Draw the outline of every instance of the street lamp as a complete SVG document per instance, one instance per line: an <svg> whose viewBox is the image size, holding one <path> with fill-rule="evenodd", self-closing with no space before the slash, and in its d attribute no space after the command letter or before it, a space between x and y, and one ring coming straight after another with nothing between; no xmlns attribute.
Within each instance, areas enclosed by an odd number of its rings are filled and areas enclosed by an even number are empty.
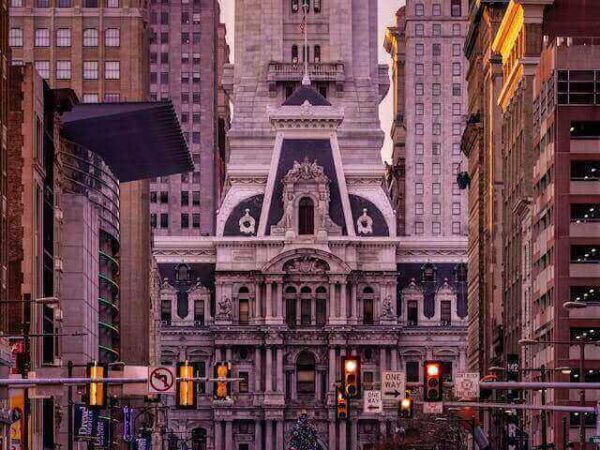
<svg viewBox="0 0 600 450"><path fill-rule="evenodd" d="M570 301L563 303L563 307L566 309L584 309L588 307L587 303L580 301Z"/></svg>

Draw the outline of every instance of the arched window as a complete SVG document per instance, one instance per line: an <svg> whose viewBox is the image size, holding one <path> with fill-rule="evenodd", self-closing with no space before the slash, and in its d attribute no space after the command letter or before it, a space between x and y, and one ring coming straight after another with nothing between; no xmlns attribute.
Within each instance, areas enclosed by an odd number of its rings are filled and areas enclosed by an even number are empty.
<svg viewBox="0 0 600 450"><path fill-rule="evenodd" d="M191 433L192 437L192 450L205 450L206 448L207 434L205 429L201 428L194 428Z"/></svg>
<svg viewBox="0 0 600 450"><path fill-rule="evenodd" d="M312 317L312 292L310 288L306 286L302 287L300 292L301 296L300 304L301 314L301 325L311 325Z"/></svg>
<svg viewBox="0 0 600 450"><path fill-rule="evenodd" d="M363 289L363 324L374 324L374 293L373 288L368 286Z"/></svg>
<svg viewBox="0 0 600 450"><path fill-rule="evenodd" d="M298 233L301 235L309 235L314 234L314 204L311 198L307 197L303 197L299 203L299 210Z"/></svg>
<svg viewBox="0 0 600 450"><path fill-rule="evenodd" d="M298 64L298 47L297 45L293 45L291 51L291 55L292 63L296 64L297 62Z"/></svg>
<svg viewBox="0 0 600 450"><path fill-rule="evenodd" d="M180 318L184 318L188 316L189 310L188 297L188 293L184 291L181 291L177 292L177 314Z"/></svg>
<svg viewBox="0 0 600 450"><path fill-rule="evenodd" d="M249 289L244 286L239 289L238 293L239 315L239 325L248 325L249 323L250 316L249 293Z"/></svg>
<svg viewBox="0 0 600 450"><path fill-rule="evenodd" d="M315 370L316 364L314 356L308 352L302 352L298 357L296 364L297 378L297 393L315 393Z"/></svg>
<svg viewBox="0 0 600 450"><path fill-rule="evenodd" d="M299 0L291 0L291 9L292 13L297 13L299 10Z"/></svg>
<svg viewBox="0 0 600 450"><path fill-rule="evenodd" d="M190 273L189 275L190 270L189 266L186 264L178 264L176 268L176 281L181 282L185 282L189 281L190 277Z"/></svg>
<svg viewBox="0 0 600 450"><path fill-rule="evenodd" d="M286 288L284 296L285 296L286 308L286 322L289 327L296 327L296 320L297 310L296 306L297 296L297 292L295 288L291 286Z"/></svg>
<svg viewBox="0 0 600 450"><path fill-rule="evenodd" d="M319 63L321 59L321 49L320 45L316 45L315 44L314 49L313 59L315 63Z"/></svg>
<svg viewBox="0 0 600 450"><path fill-rule="evenodd" d="M326 324L327 316L327 291L325 287L321 286L316 289L316 326L322 326Z"/></svg>

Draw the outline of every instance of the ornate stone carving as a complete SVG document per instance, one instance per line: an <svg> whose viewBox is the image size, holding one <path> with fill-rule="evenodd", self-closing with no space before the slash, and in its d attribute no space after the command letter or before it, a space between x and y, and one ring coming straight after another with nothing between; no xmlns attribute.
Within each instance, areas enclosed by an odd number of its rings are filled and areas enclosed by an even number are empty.
<svg viewBox="0 0 600 450"><path fill-rule="evenodd" d="M282 181L284 184L297 182L300 180L313 180L318 183L329 183L329 178L325 175L323 167L318 165L316 159L311 163L306 156L303 162L294 161L293 166L284 177Z"/></svg>
<svg viewBox="0 0 600 450"><path fill-rule="evenodd" d="M307 256L303 256L303 257L295 259L289 262L284 265L284 270L289 274L324 274L330 269L329 265L325 262L319 259L314 258Z"/></svg>
<svg viewBox="0 0 600 450"><path fill-rule="evenodd" d="M219 320L227 321L232 319L232 301L228 296L224 296L218 303L218 310L216 315L216 319Z"/></svg>
<svg viewBox="0 0 600 450"><path fill-rule="evenodd" d="M245 214L240 218L239 223L239 228L241 233L248 235L254 234L256 230L255 231L256 225L256 221L250 214L250 209L245 209Z"/></svg>
<svg viewBox="0 0 600 450"><path fill-rule="evenodd" d="M359 234L373 234L373 219L368 215L366 207L363 210L363 214L358 218L357 223L357 229Z"/></svg>
<svg viewBox="0 0 600 450"><path fill-rule="evenodd" d="M381 314L382 319L393 319L394 315L391 295L387 295L382 301Z"/></svg>

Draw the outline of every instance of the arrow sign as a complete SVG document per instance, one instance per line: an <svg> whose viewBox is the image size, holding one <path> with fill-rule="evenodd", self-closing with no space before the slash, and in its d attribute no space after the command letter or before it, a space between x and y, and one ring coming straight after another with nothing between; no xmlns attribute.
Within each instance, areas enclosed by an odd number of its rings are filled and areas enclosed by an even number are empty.
<svg viewBox="0 0 600 450"><path fill-rule="evenodd" d="M375 390L368 390L364 391L363 412L366 414L375 414L383 412L383 408L382 395L381 391Z"/></svg>
<svg viewBox="0 0 600 450"><path fill-rule="evenodd" d="M406 377L404 372L390 371L382 372L381 392L385 398L391 398L395 399L399 397L404 399L406 392Z"/></svg>
<svg viewBox="0 0 600 450"><path fill-rule="evenodd" d="M148 393L153 394L175 394L175 367L148 367Z"/></svg>

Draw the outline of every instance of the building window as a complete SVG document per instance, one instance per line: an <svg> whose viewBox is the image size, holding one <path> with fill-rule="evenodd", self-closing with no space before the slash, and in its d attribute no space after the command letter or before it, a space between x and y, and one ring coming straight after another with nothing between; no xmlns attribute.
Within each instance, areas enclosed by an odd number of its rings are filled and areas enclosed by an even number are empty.
<svg viewBox="0 0 600 450"><path fill-rule="evenodd" d="M600 222L600 203L579 203L575 204L571 204L571 208L570 221L573 223L596 223Z"/></svg>
<svg viewBox="0 0 600 450"><path fill-rule="evenodd" d="M35 5L38 8L48 8L50 4L49 0L36 0Z"/></svg>
<svg viewBox="0 0 600 450"><path fill-rule="evenodd" d="M303 62L308 61L310 61L310 48L305 46L303 46Z"/></svg>
<svg viewBox="0 0 600 450"><path fill-rule="evenodd" d="M423 36L424 34L424 25L422 24L415 24L415 35L418 36Z"/></svg>
<svg viewBox="0 0 600 450"><path fill-rule="evenodd" d="M98 103L99 101L99 95L96 93L84 93L83 96L83 100L82 98L83 103Z"/></svg>
<svg viewBox="0 0 600 450"><path fill-rule="evenodd" d="M189 214L185 213L182 213L181 216L181 228L184 229L188 229L189 227Z"/></svg>
<svg viewBox="0 0 600 450"><path fill-rule="evenodd" d="M167 204L169 201L169 195L168 191L161 191L160 194L160 203L163 204Z"/></svg>
<svg viewBox="0 0 600 450"><path fill-rule="evenodd" d="M424 211L424 205L422 202L419 202L415 203L415 214L418 215L423 215Z"/></svg>
<svg viewBox="0 0 600 450"><path fill-rule="evenodd" d="M440 215L441 213L441 204L438 202L434 202L432 205L432 214L435 215Z"/></svg>
<svg viewBox="0 0 600 450"><path fill-rule="evenodd" d="M437 142L433 142L435 143L432 143L432 154L433 156L437 156L441 154L441 143Z"/></svg>
<svg viewBox="0 0 600 450"><path fill-rule="evenodd" d="M84 7L87 8L98 8L98 0L84 0Z"/></svg>
<svg viewBox="0 0 600 450"><path fill-rule="evenodd" d="M314 48L314 56L313 54L314 61L315 63L319 63L321 60L321 49L320 45L315 45Z"/></svg>
<svg viewBox="0 0 600 450"><path fill-rule="evenodd" d="M160 315L162 324L167 325L171 325L172 316L171 309L171 301L169 300L161 300L161 304Z"/></svg>
<svg viewBox="0 0 600 450"><path fill-rule="evenodd" d="M104 96L104 102L109 103L119 102L120 100L120 94L118 93L105 93Z"/></svg>
<svg viewBox="0 0 600 450"><path fill-rule="evenodd" d="M441 193L441 184L439 183L432 183L432 194L435 195L440 195Z"/></svg>
<svg viewBox="0 0 600 450"><path fill-rule="evenodd" d="M424 65L419 63L415 65L415 75L420 76L420 75L424 75Z"/></svg>
<svg viewBox="0 0 600 450"><path fill-rule="evenodd" d="M459 83L453 83L452 86L452 92L453 96L461 96L462 92L461 84Z"/></svg>
<svg viewBox="0 0 600 450"><path fill-rule="evenodd" d="M433 83L432 88L432 95L435 96L440 96L441 94L441 84L439 83Z"/></svg>
<svg viewBox="0 0 600 450"><path fill-rule="evenodd" d="M441 50L441 44L439 43L436 43L432 44L432 56L441 56L442 51Z"/></svg>
<svg viewBox="0 0 600 450"><path fill-rule="evenodd" d="M199 206L200 204L200 191L193 191L192 194L192 205L195 206Z"/></svg>
<svg viewBox="0 0 600 450"><path fill-rule="evenodd" d="M9 34L9 45L12 47L22 47L23 45L23 30L20 28L11 28Z"/></svg>
<svg viewBox="0 0 600 450"><path fill-rule="evenodd" d="M198 229L196 228L200 228L200 214L196 213L192 214L192 227Z"/></svg>
<svg viewBox="0 0 600 450"><path fill-rule="evenodd" d="M458 202L454 202L452 205L452 214L455 215L460 215L461 213L461 204Z"/></svg>
<svg viewBox="0 0 600 450"><path fill-rule="evenodd" d="M415 146L415 154L418 155L423 155L424 153L424 144L422 143L416 143Z"/></svg>
<svg viewBox="0 0 600 450"><path fill-rule="evenodd" d="M452 168L452 174L454 175L458 175L460 167L460 163L453 163Z"/></svg>
<svg viewBox="0 0 600 450"><path fill-rule="evenodd" d="M451 302L449 301L441 301L440 306L440 313L441 323L444 327L451 324Z"/></svg>
<svg viewBox="0 0 600 450"><path fill-rule="evenodd" d="M452 107L452 111L453 115L458 116L460 116L462 112L461 109L461 104L459 103L453 103Z"/></svg>
<svg viewBox="0 0 600 450"><path fill-rule="evenodd" d="M423 175L424 173L424 164L422 163L416 163L415 166L415 174L418 175Z"/></svg>
<svg viewBox="0 0 600 450"><path fill-rule="evenodd" d="M194 303L194 325L196 326L200 326L204 325L204 316L205 304L204 300L195 300Z"/></svg>
<svg viewBox="0 0 600 450"><path fill-rule="evenodd" d="M161 32L160 37L160 43L163 44L168 44L169 42L169 33L167 32Z"/></svg>
<svg viewBox="0 0 600 450"><path fill-rule="evenodd" d="M422 123L416 123L415 126L415 134L418 135L424 135L424 124Z"/></svg>
<svg viewBox="0 0 600 450"><path fill-rule="evenodd" d="M454 136L458 136L462 135L462 133L463 125L460 123L454 123L452 127L452 133Z"/></svg>
<svg viewBox="0 0 600 450"><path fill-rule="evenodd" d="M455 62L453 63L452 64L452 75L455 76L461 76L461 63L459 62Z"/></svg>
<svg viewBox="0 0 600 450"><path fill-rule="evenodd" d="M461 0L451 0L451 16L454 17L459 17L462 15L461 6Z"/></svg>
<svg viewBox="0 0 600 450"><path fill-rule="evenodd" d="M94 47L98 46L98 30L95 28L86 28L83 32L83 46L86 47Z"/></svg>
<svg viewBox="0 0 600 450"><path fill-rule="evenodd" d="M455 235L460 235L461 233L461 223L459 222L452 222L452 233Z"/></svg>
<svg viewBox="0 0 600 450"><path fill-rule="evenodd" d="M161 12L160 16L161 20L160 18L161 25L168 25L169 23L169 16L168 12Z"/></svg>
<svg viewBox="0 0 600 450"><path fill-rule="evenodd" d="M189 204L189 192L187 191L181 191L181 206L188 206Z"/></svg>
<svg viewBox="0 0 600 450"><path fill-rule="evenodd" d="M157 215L156 213L152 213L150 216L150 224L151 228L156 228L157 224Z"/></svg>
<svg viewBox="0 0 600 450"><path fill-rule="evenodd" d="M290 327L294 327L296 324L296 300L297 292L295 288L290 286L286 288L285 292L286 312L286 324Z"/></svg>
<svg viewBox="0 0 600 450"><path fill-rule="evenodd" d="M424 191L424 187L423 183L415 183L415 194L418 195L423 195Z"/></svg>
<svg viewBox="0 0 600 450"><path fill-rule="evenodd" d="M435 76L440 76L441 74L441 64L437 63L433 63L432 68L432 74Z"/></svg>
<svg viewBox="0 0 600 450"><path fill-rule="evenodd" d="M424 14L424 4L422 3L416 3L415 6L415 15L418 16L423 16Z"/></svg>
<svg viewBox="0 0 600 450"><path fill-rule="evenodd" d="M151 191L150 194L150 203L157 203L157 192L155 191Z"/></svg>
<svg viewBox="0 0 600 450"><path fill-rule="evenodd" d="M193 13L192 16L192 23L195 24L200 24L201 18L200 13Z"/></svg>
<svg viewBox="0 0 600 450"><path fill-rule="evenodd" d="M35 35L34 42L36 47L49 47L50 43L50 36L49 29L47 28L37 28L35 31Z"/></svg>
<svg viewBox="0 0 600 450"><path fill-rule="evenodd" d="M59 80L67 80L71 79L71 61L61 60L56 62L56 78Z"/></svg>
<svg viewBox="0 0 600 450"><path fill-rule="evenodd" d="M22 0L11 0L10 3L10 7L15 8L22 7L23 5L23 4Z"/></svg>
<svg viewBox="0 0 600 450"><path fill-rule="evenodd" d="M118 8L119 6L119 0L106 0L106 6L109 8Z"/></svg>
<svg viewBox="0 0 600 450"><path fill-rule="evenodd" d="M432 15L435 16L440 16L441 14L441 5L437 3L434 3L432 6Z"/></svg>
<svg viewBox="0 0 600 450"><path fill-rule="evenodd" d="M432 24L432 35L438 37L436 36L441 36L441 28L442 30L441 24L437 23L433 23L435 24Z"/></svg>
<svg viewBox="0 0 600 450"><path fill-rule="evenodd" d="M600 161L587 160L575 160L571 162L571 181L580 181L591 182L600 181Z"/></svg>
<svg viewBox="0 0 600 450"><path fill-rule="evenodd" d="M248 325L250 317L249 296L249 291L247 287L241 287L238 292L239 320L239 325Z"/></svg>
<svg viewBox="0 0 600 450"><path fill-rule="evenodd" d="M325 287L319 286L316 290L316 326L323 326L326 324L327 310L327 291Z"/></svg>
<svg viewBox="0 0 600 450"><path fill-rule="evenodd" d="M407 302L407 325L410 326L414 326L418 325L418 303L416 300L412 300Z"/></svg>
<svg viewBox="0 0 600 450"><path fill-rule="evenodd" d="M297 13L299 10L299 1L301 0L291 0L291 9L292 13Z"/></svg>
<svg viewBox="0 0 600 450"><path fill-rule="evenodd" d="M422 235L424 232L424 222L417 221L416 223L415 221L415 234L418 235Z"/></svg>
<svg viewBox="0 0 600 450"><path fill-rule="evenodd" d="M600 264L600 247L593 245L571 245L571 263L590 264Z"/></svg>
<svg viewBox="0 0 600 450"><path fill-rule="evenodd" d="M418 103L416 104L415 105L415 114L418 115L424 115L424 104L422 103Z"/></svg>
<svg viewBox="0 0 600 450"><path fill-rule="evenodd" d="M239 376L240 380L238 382L239 393L248 393L249 391L249 373L247 372L239 372Z"/></svg>
<svg viewBox="0 0 600 450"><path fill-rule="evenodd" d="M112 79L116 80L120 79L120 62L118 61L105 61L105 79L110 80L108 79Z"/></svg>
<svg viewBox="0 0 600 450"><path fill-rule="evenodd" d="M314 234L314 213L315 211L314 204L311 198L307 197L303 197L299 202L298 217L298 233L301 235L310 235Z"/></svg>
<svg viewBox="0 0 600 450"><path fill-rule="evenodd" d="M167 213L163 213L161 214L160 215L160 227L163 228L168 228L169 224L169 220L168 215Z"/></svg>
<svg viewBox="0 0 600 450"><path fill-rule="evenodd" d="M58 28L56 34L56 43L57 47L70 47L71 45L71 29L69 28Z"/></svg>
<svg viewBox="0 0 600 450"><path fill-rule="evenodd" d="M83 79L86 80L94 80L98 79L98 61L84 61L83 64Z"/></svg>
<svg viewBox="0 0 600 450"><path fill-rule="evenodd" d="M433 222L432 225L432 234L435 235L440 235L441 233L441 223L439 222Z"/></svg>
<svg viewBox="0 0 600 450"><path fill-rule="evenodd" d="M585 327L587 328L570 328L570 340L573 341L598 342L600 342L600 328L595 327L591 328ZM600 297L597 296L598 300Z"/></svg>
<svg viewBox="0 0 600 450"><path fill-rule="evenodd" d="M316 372L315 367L315 358L310 352L302 352L298 357L296 364L297 378L297 392L302 394L305 393L315 393L315 376Z"/></svg>
<svg viewBox="0 0 600 450"><path fill-rule="evenodd" d="M120 45L120 29L118 28L107 28L105 31L105 46L108 47L119 47Z"/></svg>
<svg viewBox="0 0 600 450"><path fill-rule="evenodd" d="M415 55L418 56L424 56L424 44L420 43L417 43L415 46Z"/></svg>
<svg viewBox="0 0 600 450"><path fill-rule="evenodd" d="M452 32L453 36L460 36L461 34L461 28L460 24L453 24L452 28Z"/></svg>
<svg viewBox="0 0 600 450"><path fill-rule="evenodd" d="M169 80L169 73L167 72L161 72L160 79L161 84L168 84Z"/></svg>
<svg viewBox="0 0 600 450"><path fill-rule="evenodd" d="M420 378L420 366L418 361L407 361L406 364L406 381L415 383L419 382Z"/></svg>
<svg viewBox="0 0 600 450"><path fill-rule="evenodd" d="M441 123L433 123L432 126L432 134L435 135L441 135L441 129L442 131Z"/></svg>
<svg viewBox="0 0 600 450"><path fill-rule="evenodd" d="M440 175L441 173L441 164L439 163L433 163L432 166L432 174L435 175Z"/></svg>
<svg viewBox="0 0 600 450"><path fill-rule="evenodd" d="M415 95L420 96L422 96L424 93L424 87L423 83L416 83L415 86Z"/></svg>
<svg viewBox="0 0 600 450"><path fill-rule="evenodd" d="M301 288L300 295L300 321L301 325L307 326L311 325L312 319L312 293L309 287L306 286Z"/></svg>
<svg viewBox="0 0 600 450"><path fill-rule="evenodd" d="M322 0L314 0L313 7L314 12L316 13L320 13L321 11L321 6Z"/></svg>
<svg viewBox="0 0 600 450"><path fill-rule="evenodd" d="M452 188L452 195L461 195L461 191L459 185L458 187L458 183L453 183Z"/></svg>
<svg viewBox="0 0 600 450"><path fill-rule="evenodd" d="M462 48L461 44L453 44L452 47L452 56L457 57L461 56L462 52Z"/></svg>
<svg viewBox="0 0 600 450"><path fill-rule="evenodd" d="M439 103L433 103L432 106L432 114L438 116L436 115L441 115L441 104Z"/></svg>
<svg viewBox="0 0 600 450"><path fill-rule="evenodd" d="M370 325L374 324L374 302L373 298L364 298L363 301L363 324Z"/></svg>

